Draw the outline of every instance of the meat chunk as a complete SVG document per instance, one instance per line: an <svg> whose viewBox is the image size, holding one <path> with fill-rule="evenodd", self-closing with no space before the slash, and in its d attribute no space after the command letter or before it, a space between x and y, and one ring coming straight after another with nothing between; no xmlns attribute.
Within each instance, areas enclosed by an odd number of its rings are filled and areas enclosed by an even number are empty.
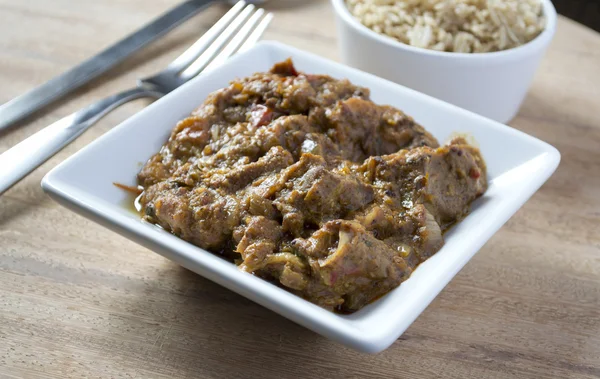
<svg viewBox="0 0 600 379"><path fill-rule="evenodd" d="M416 204L424 204L431 212L436 220L443 229L462 218L468 213L469 205L472 201L484 193L487 188L486 169L484 162L478 150L460 140L454 140L449 144L436 149L428 147L423 147L407 150L381 157L370 158L360 167L360 171L364 173L368 181L374 183L381 197L387 197L389 202L393 202L396 207L410 209Z"/></svg>
<svg viewBox="0 0 600 379"><path fill-rule="evenodd" d="M400 252L392 249L382 241L377 239L356 221L336 220L327 223L307 240L296 243L301 254L306 256L311 267L313 282L312 287L325 287L329 289L325 297L319 296L312 298L313 290L306 294L312 301L326 305L336 304L344 310L349 311L358 309L397 286L409 276L412 270L402 257Z"/></svg>
<svg viewBox="0 0 600 379"><path fill-rule="evenodd" d="M286 287L296 290L301 290L305 289L309 280L307 273L307 265L298 257L292 253L277 250L283 237L281 226L275 221L260 216L250 218L246 221L246 225L243 229L243 236L237 246L236 251L241 254L243 261L239 266L242 270L265 277L277 280Z"/></svg>
<svg viewBox="0 0 600 379"><path fill-rule="evenodd" d="M416 204L408 210L395 208L375 203L376 205L358 214L355 219L377 238L383 241L394 250L401 252L403 257L411 267L415 267L439 250L443 245L442 229L433 216L423 204Z"/></svg>
<svg viewBox="0 0 600 379"><path fill-rule="evenodd" d="M273 172L278 172L293 163L293 159L290 153L279 146L272 148L263 156L255 162L245 164L241 164L230 170L226 170L222 173L214 173L207 181L211 187L218 188L224 188L230 192L234 192L239 189L246 187L257 179L262 175Z"/></svg>
<svg viewBox="0 0 600 379"><path fill-rule="evenodd" d="M437 142L434 137L412 119L399 110L388 106L379 106L368 100L357 98L350 98L339 102L330 112L326 113L326 119L327 135L335 142L340 145L343 158L355 161L360 161L370 156L376 156L394 153L402 149L407 149L419 146L438 147Z"/></svg>
<svg viewBox="0 0 600 379"><path fill-rule="evenodd" d="M398 109L390 106L381 106L380 110L381 114L380 118L379 131L381 135L379 142L381 146L375 155L391 154L401 149L409 149L421 146L428 146L434 148L439 146L437 140L411 117Z"/></svg>
<svg viewBox="0 0 600 379"><path fill-rule="evenodd" d="M373 188L352 176L345 176L329 171L323 158L308 153L302 155L299 161L281 173L279 180L283 184L277 194L274 203L283 216L283 225L284 231L291 233L295 236L303 235L307 224L317 226L331 219L342 217L365 206L374 199Z"/></svg>
<svg viewBox="0 0 600 379"><path fill-rule="evenodd" d="M253 272L263 267L267 264L266 259L269 256L277 252L278 245L283 235L281 227L277 222L268 219L262 216L256 217L248 217L243 228L243 236L236 248L236 252L240 254L243 260L240 268L249 272Z"/></svg>
<svg viewBox="0 0 600 379"><path fill-rule="evenodd" d="M159 225L184 239L204 248L220 251L230 238L234 227L239 224L241 210L238 201L232 196L223 196L213 190L201 186L193 188L181 187L176 183L165 181L146 188L141 198L146 220Z"/></svg>

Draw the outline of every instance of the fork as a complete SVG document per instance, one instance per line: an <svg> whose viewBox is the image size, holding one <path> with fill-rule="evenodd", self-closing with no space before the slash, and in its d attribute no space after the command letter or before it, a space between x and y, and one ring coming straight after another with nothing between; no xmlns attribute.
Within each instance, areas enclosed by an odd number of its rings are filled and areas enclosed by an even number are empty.
<svg viewBox="0 0 600 379"><path fill-rule="evenodd" d="M31 136L0 155L0 195L62 149L112 110L130 101L141 98L160 98L203 72L209 71L220 65L235 53L246 50L258 41L273 17L271 13L265 14L264 9L256 9L254 5L239 1L212 27L190 47L163 70L150 77L138 80L136 87L103 99L61 119Z"/></svg>

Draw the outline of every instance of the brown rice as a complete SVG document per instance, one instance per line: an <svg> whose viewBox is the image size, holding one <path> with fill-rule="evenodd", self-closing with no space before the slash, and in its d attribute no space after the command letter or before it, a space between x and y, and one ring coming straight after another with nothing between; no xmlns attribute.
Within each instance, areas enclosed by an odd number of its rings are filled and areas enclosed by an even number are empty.
<svg viewBox="0 0 600 379"><path fill-rule="evenodd" d="M543 15L541 0L346 0L347 8L361 23L378 33L390 36L403 43L418 47L441 51L471 53L491 52L513 48L529 42L541 33L545 27L546 21Z"/></svg>

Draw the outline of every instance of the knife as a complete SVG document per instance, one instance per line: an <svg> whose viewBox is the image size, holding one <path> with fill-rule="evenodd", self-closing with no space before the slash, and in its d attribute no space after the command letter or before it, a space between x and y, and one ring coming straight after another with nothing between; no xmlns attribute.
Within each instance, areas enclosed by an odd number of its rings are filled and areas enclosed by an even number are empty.
<svg viewBox="0 0 600 379"><path fill-rule="evenodd" d="M177 6L132 34L68 71L54 78L29 92L19 96L0 106L0 132L8 128L13 124L102 74L150 42L160 37L187 20L212 3L217 0L188 0Z"/></svg>

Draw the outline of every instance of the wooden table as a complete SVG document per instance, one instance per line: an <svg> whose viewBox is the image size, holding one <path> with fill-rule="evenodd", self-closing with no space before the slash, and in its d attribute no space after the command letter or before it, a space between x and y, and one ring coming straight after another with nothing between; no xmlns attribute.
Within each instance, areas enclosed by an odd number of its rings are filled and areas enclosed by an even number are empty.
<svg viewBox="0 0 600 379"><path fill-rule="evenodd" d="M0 199L0 377L41 378L89 377L192 378L344 378L435 378L600 378L600 35L561 17L555 39L540 68L520 114L510 125L555 145L562 154L562 164L545 186L499 231L394 345L377 356L351 351L293 323L55 204L40 190L39 181L49 169L148 104L141 100L118 109ZM29 0L0 0L0 101L6 101L76 64L171 7L176 0ZM63 116L99 98L130 86L136 77L161 68L188 45L224 11L215 6L104 77L0 137L0 151ZM332 10L326 1L272 1L268 5L277 15L266 36L336 60L337 56Z"/></svg>

